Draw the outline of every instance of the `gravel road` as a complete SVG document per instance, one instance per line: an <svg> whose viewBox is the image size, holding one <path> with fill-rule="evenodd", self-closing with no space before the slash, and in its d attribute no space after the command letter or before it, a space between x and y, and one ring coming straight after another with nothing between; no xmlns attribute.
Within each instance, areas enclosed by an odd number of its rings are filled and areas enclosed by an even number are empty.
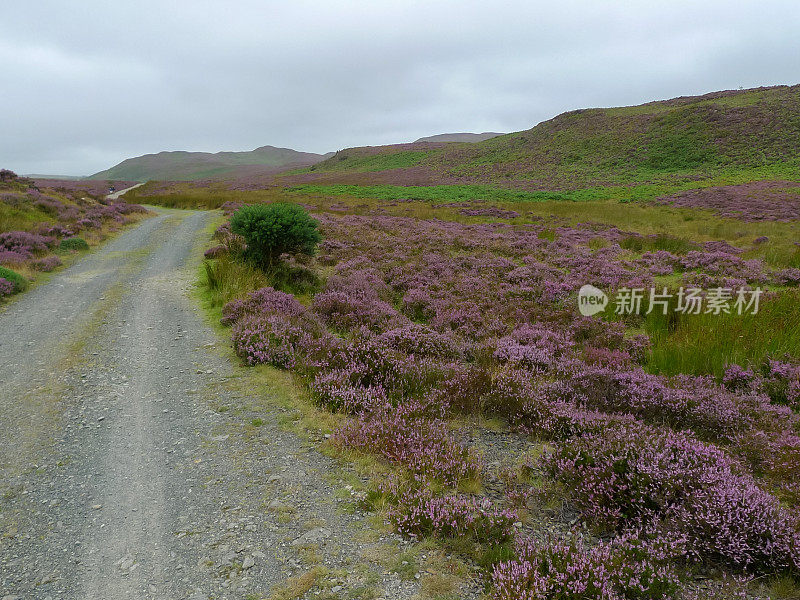
<svg viewBox="0 0 800 600"><path fill-rule="evenodd" d="M372 529L335 475L348 469L315 451L315 444L277 425L298 418L291 411L248 392L248 370L232 363L224 349L229 343L205 324L190 291L211 213L162 210L24 295L0 312L0 599L156 599L267 598L278 589L293 589L284 598L410 598L420 591L419 575L401 579L386 561L409 546L394 535Z"/></svg>

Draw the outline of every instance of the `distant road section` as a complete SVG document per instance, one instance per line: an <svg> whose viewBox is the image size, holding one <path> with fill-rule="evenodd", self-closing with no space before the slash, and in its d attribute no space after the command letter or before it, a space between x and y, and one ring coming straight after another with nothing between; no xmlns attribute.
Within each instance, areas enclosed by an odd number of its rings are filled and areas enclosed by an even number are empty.
<svg viewBox="0 0 800 600"><path fill-rule="evenodd" d="M112 200L118 200L122 195L131 190L142 186L146 182L142 182L132 186L119 191L113 193L106 196L107 199Z"/></svg>

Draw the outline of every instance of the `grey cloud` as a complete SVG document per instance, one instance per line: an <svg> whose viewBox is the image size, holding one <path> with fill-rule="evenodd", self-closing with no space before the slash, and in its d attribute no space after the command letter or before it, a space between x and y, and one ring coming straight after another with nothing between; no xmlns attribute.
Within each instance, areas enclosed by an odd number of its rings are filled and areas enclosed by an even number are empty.
<svg viewBox="0 0 800 600"><path fill-rule="evenodd" d="M800 13L793 1L739 2L566 0L555 3L533 2L340 0L327 2L195 1L116 3L91 0L67 3L52 0L6 7L0 27L0 59L5 69L0 93L0 165L22 172L92 173L133 155L170 149L239 150L270 144L323 152L349 146L400 142L443 131L522 130L567 109L628 104L719 89L800 82L798 29Z"/></svg>

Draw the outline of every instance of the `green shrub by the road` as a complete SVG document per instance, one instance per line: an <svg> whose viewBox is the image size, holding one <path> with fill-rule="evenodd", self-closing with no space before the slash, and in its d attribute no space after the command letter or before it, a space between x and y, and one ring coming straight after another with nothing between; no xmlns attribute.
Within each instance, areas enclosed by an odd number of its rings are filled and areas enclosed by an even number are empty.
<svg viewBox="0 0 800 600"><path fill-rule="evenodd" d="M247 245L246 256L261 266L268 267L275 265L281 254L300 254L313 255L321 238L318 228L318 224L303 207L297 204L280 202L271 204L258 204L244 206L235 212L231 220L231 231L244 237Z"/></svg>
<svg viewBox="0 0 800 600"><path fill-rule="evenodd" d="M83 238L76 237L62 239L58 247L62 250L73 250L77 251L82 250L89 250L89 245Z"/></svg>
<svg viewBox="0 0 800 600"><path fill-rule="evenodd" d="M28 285L27 279L18 273L5 267L0 266L0 279L4 279L10 282L14 285L14 292L18 293L27 289Z"/></svg>

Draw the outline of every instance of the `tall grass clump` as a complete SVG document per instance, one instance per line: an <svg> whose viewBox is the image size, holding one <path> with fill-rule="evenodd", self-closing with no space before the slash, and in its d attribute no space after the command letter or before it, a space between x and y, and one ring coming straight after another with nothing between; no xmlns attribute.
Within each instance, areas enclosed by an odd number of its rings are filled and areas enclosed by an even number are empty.
<svg viewBox="0 0 800 600"><path fill-rule="evenodd" d="M652 349L648 365L651 372L669 375L684 374L710 374L721 379L728 365L760 365L768 358L800 357L800 292L786 290L774 297L762 301L758 314L671 314L668 318L654 312L645 320L645 328L652 342Z"/></svg>

